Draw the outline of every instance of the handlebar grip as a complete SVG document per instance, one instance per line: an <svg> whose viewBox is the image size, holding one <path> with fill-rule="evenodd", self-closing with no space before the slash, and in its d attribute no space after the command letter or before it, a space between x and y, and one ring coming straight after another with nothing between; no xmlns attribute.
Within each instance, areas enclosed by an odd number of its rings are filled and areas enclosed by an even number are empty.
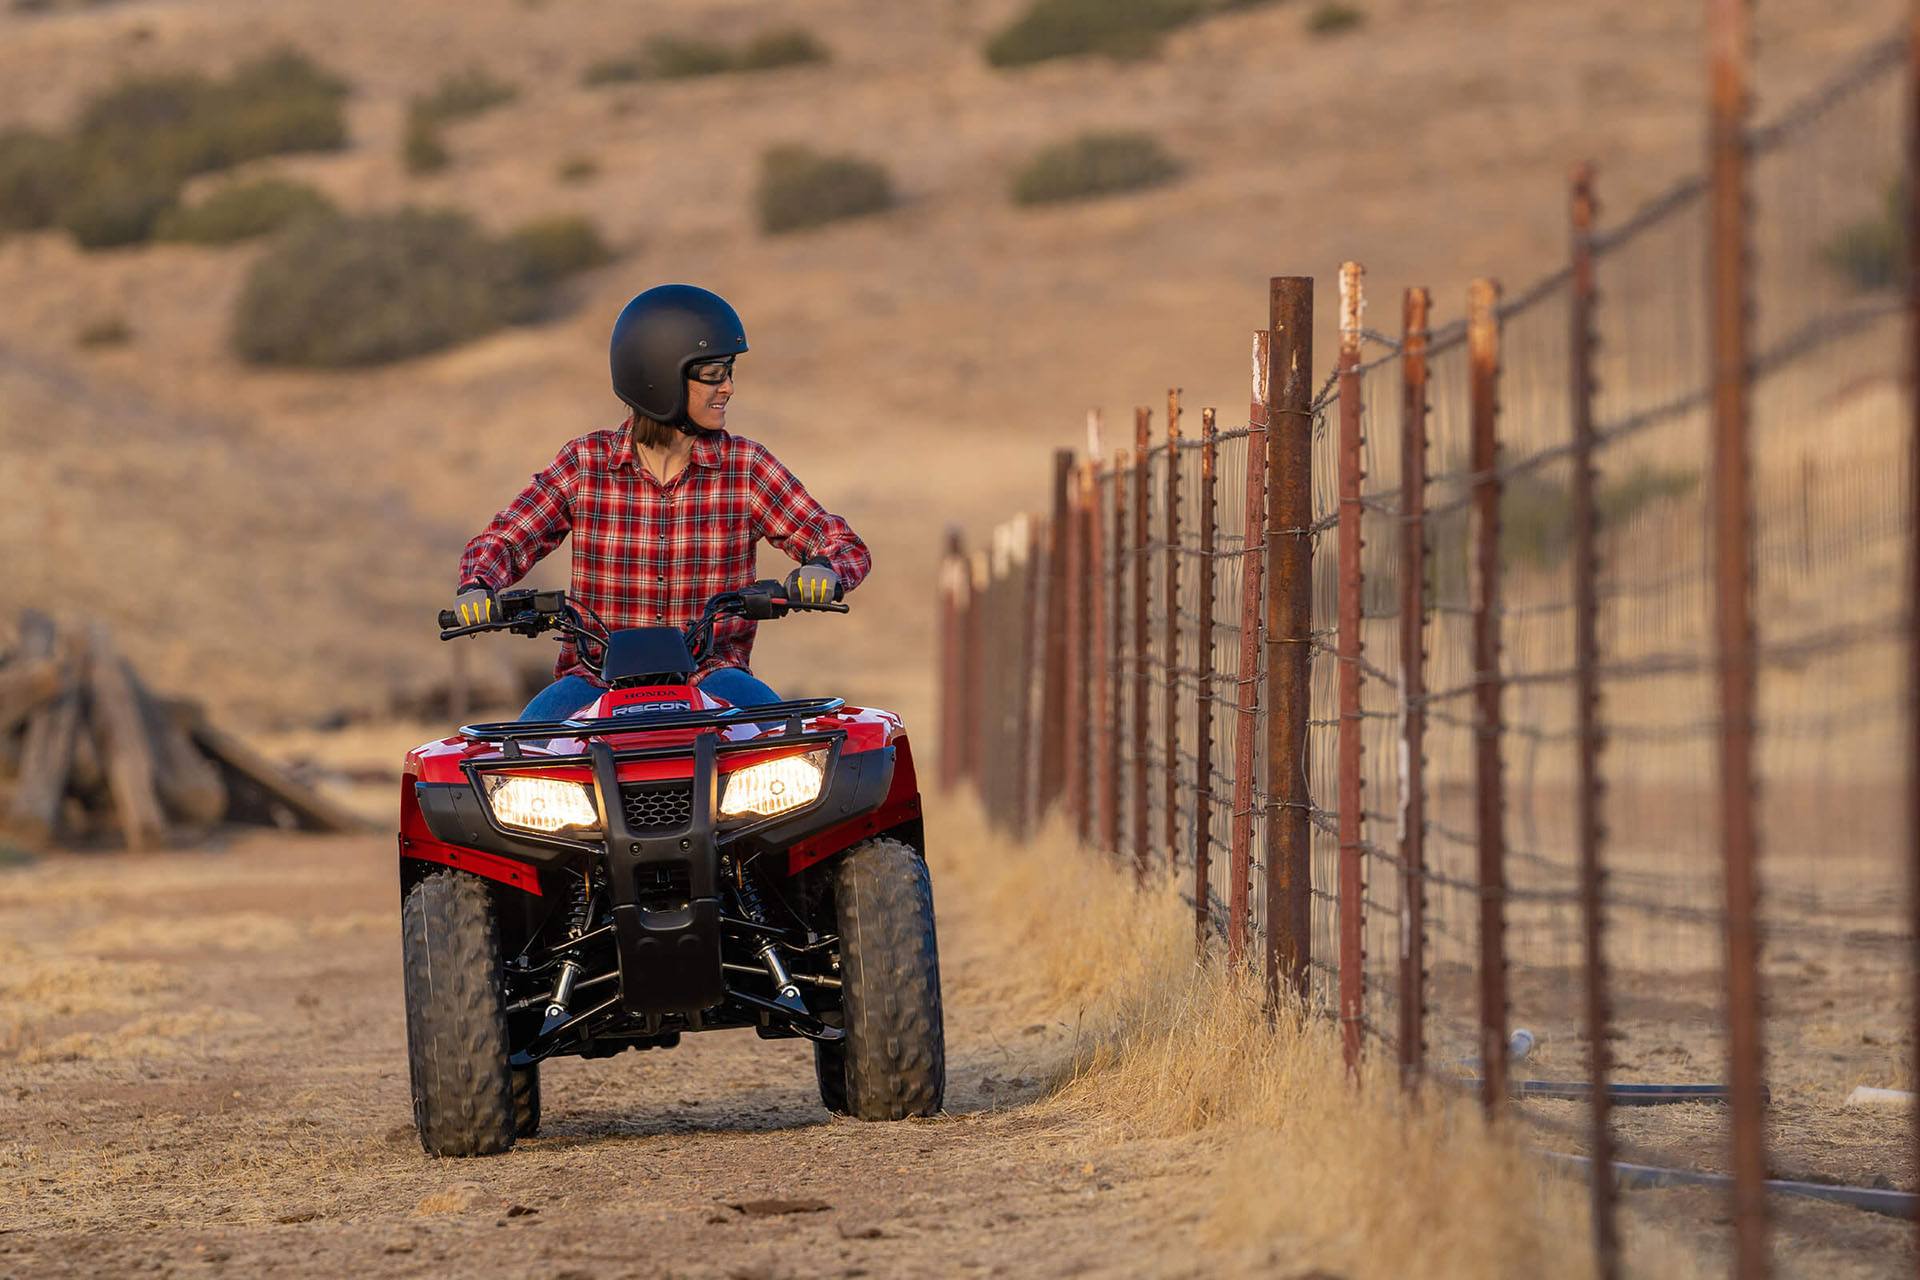
<svg viewBox="0 0 1920 1280"><path fill-rule="evenodd" d="M457 614L451 609L440 610L438 617L438 623L442 630L452 629L460 624Z"/></svg>

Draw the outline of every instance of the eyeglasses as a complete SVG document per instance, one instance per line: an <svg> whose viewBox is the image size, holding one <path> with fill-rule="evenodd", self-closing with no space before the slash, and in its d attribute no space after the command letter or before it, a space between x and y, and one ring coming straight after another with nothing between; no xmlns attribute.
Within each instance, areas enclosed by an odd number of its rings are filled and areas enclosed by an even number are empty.
<svg viewBox="0 0 1920 1280"><path fill-rule="evenodd" d="M687 375L691 380L708 385L720 385L732 379L734 370L734 357L729 357L722 360L707 361L694 364L688 367Z"/></svg>

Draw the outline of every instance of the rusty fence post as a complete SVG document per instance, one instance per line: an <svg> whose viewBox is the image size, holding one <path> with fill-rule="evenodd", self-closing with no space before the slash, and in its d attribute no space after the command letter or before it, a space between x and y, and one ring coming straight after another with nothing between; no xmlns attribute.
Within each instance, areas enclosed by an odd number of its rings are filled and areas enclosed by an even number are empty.
<svg viewBox="0 0 1920 1280"><path fill-rule="evenodd" d="M1504 1109L1507 1092L1507 979L1505 949L1505 859L1504 794L1501 767L1503 687L1500 660L1500 482L1497 440L1499 365L1499 285L1481 278L1471 286L1469 302L1469 346L1471 395L1472 541L1472 618L1475 696L1475 771L1478 891L1480 1060L1483 1104L1490 1114Z"/></svg>
<svg viewBox="0 0 1920 1280"><path fill-rule="evenodd" d="M1270 279L1269 328L1272 334L1265 371L1268 500L1266 513L1267 575L1265 647L1267 667L1266 995L1269 1008L1276 1006L1283 986L1303 998L1307 995L1311 930L1310 795L1308 786L1312 593L1311 472L1312 446L1312 277L1284 276Z"/></svg>
<svg viewBox="0 0 1920 1280"><path fill-rule="evenodd" d="M1108 755L1104 777L1103 807L1106 815L1106 850L1116 858L1121 857L1121 818L1119 802L1122 767L1122 744L1126 737L1126 690L1124 654L1127 630L1124 584L1125 555L1127 546L1127 483L1131 470L1126 449L1119 450L1113 465L1113 529L1110 558L1112 607L1109 672L1109 704Z"/></svg>
<svg viewBox="0 0 1920 1280"><path fill-rule="evenodd" d="M1198 515L1200 519L1196 633L1197 677L1194 796L1195 819L1193 847L1197 947L1204 952L1210 936L1210 870L1212 833L1213 779L1212 758L1216 695L1214 654L1215 628L1216 479L1217 430L1215 410L1209 407L1202 410L1202 439Z"/></svg>
<svg viewBox="0 0 1920 1280"><path fill-rule="evenodd" d="M1909 721L1909 930L1913 943L1913 1006L1915 1011L1913 1077L1920 1080L1920 255L1911 248L1920 245L1920 2L1910 4L1906 188L1907 194L1908 295L1910 424L1909 447L1910 480L1908 613L1909 619L1909 681L1907 713ZM1913 1113L1912 1154L1920 1161L1920 1106Z"/></svg>
<svg viewBox="0 0 1920 1280"><path fill-rule="evenodd" d="M1255 334L1253 363L1255 392L1250 409L1250 432L1246 452L1245 501L1242 559L1242 589L1239 615L1232 789L1229 844L1228 963L1237 966L1245 955L1250 919L1250 893L1259 695L1258 666L1263 645L1266 475L1267 452L1264 439L1268 421L1264 390L1271 334L1265 331Z"/></svg>
<svg viewBox="0 0 1920 1280"><path fill-rule="evenodd" d="M1149 631L1150 604L1149 581L1151 530L1149 526L1150 434L1151 410L1143 406L1135 410L1136 457L1132 493L1133 502L1132 591L1133 715L1132 736L1134 752L1130 774L1131 832L1136 875L1144 879L1150 866L1148 766L1151 753Z"/></svg>
<svg viewBox="0 0 1920 1280"><path fill-rule="evenodd" d="M1753 1280L1768 1273L1763 1046L1753 752L1756 671L1752 595L1751 487L1748 437L1749 279L1746 184L1748 162L1746 138L1751 21L1749 0L1709 0L1710 96L1710 314L1712 318L1712 501L1716 579L1715 623L1721 720L1720 762L1722 851L1724 867L1736 1275Z"/></svg>
<svg viewBox="0 0 1920 1280"><path fill-rule="evenodd" d="M1068 827L1079 837L1083 832L1085 805L1085 743L1086 655L1084 629L1087 578L1084 516L1085 468L1076 462L1069 475L1067 500L1060 525L1065 543L1061 589L1064 596L1062 621L1063 643L1060 677L1063 686L1060 730L1061 796Z"/></svg>
<svg viewBox="0 0 1920 1280"><path fill-rule="evenodd" d="M1362 1051L1364 1024L1364 891L1362 885L1362 807L1361 628L1363 593L1362 560L1361 328L1364 305L1363 269L1358 262L1344 262L1340 274L1340 332L1338 392L1337 660L1338 926L1338 1004L1345 1066L1356 1071Z"/></svg>
<svg viewBox="0 0 1920 1280"><path fill-rule="evenodd" d="M1069 552L1069 486L1074 466L1074 452L1069 448L1055 452L1047 566L1048 589L1045 600L1045 644L1041 662L1040 729L1040 753L1035 810L1036 825L1061 798L1064 785L1067 756L1067 630L1068 596L1071 590L1067 564Z"/></svg>
<svg viewBox="0 0 1920 1280"><path fill-rule="evenodd" d="M1611 1020L1605 938L1600 759L1604 744L1598 673L1598 553L1595 493L1592 353L1596 339L1596 292L1592 236L1596 213L1591 170L1583 165L1574 176L1571 207L1572 263L1569 350L1573 456L1570 494L1573 538L1575 680L1578 757L1576 823L1579 863L1590 1097L1591 1215L1596 1271L1601 1280L1613 1280L1619 1273L1619 1245L1609 1092Z"/></svg>
<svg viewBox="0 0 1920 1280"><path fill-rule="evenodd" d="M1180 389L1174 388L1168 391L1167 468L1164 489L1164 522L1165 534L1163 595L1165 612L1161 669L1164 677L1162 733L1165 739L1164 766L1165 808L1163 815L1163 835L1170 869L1177 867L1178 835L1179 704L1180 680L1179 618L1181 611L1179 588L1181 555L1179 505L1181 456L1181 422Z"/></svg>
<svg viewBox="0 0 1920 1280"><path fill-rule="evenodd" d="M1399 853L1402 913L1399 963L1398 1058L1404 1083L1413 1084L1424 1068L1426 991L1425 932L1426 901L1424 757L1425 703L1425 579L1429 561L1424 527L1427 480L1427 358L1429 295L1425 289L1409 288L1403 302L1401 454L1400 654L1403 684Z"/></svg>

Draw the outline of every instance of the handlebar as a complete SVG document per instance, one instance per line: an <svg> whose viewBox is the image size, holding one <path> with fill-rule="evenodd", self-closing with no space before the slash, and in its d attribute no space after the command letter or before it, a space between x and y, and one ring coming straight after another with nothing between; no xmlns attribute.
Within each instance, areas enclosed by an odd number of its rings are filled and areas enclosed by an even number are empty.
<svg viewBox="0 0 1920 1280"><path fill-rule="evenodd" d="M553 630L603 649L611 630L592 610L586 610L599 631L589 629L578 608L565 592L518 589L495 594L498 616L490 622L460 626L457 614L451 609L439 611L440 637L443 641L484 632L507 631L530 636ZM736 590L720 592L708 600L699 619L683 629L691 652L697 660L711 643L713 624L722 616L732 616L755 620L775 619L795 611L847 613L850 608L843 602L804 603L788 599L781 583L770 578Z"/></svg>

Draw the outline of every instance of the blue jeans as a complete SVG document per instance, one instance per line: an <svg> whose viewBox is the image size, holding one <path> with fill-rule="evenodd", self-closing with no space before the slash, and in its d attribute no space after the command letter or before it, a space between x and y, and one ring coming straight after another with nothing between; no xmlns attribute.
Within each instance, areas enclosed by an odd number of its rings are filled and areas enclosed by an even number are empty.
<svg viewBox="0 0 1920 1280"><path fill-rule="evenodd" d="M518 717L521 721L551 721L571 716L602 695L603 687L579 675L570 675L561 678L536 695ZM738 706L762 705L780 701L779 695L767 685L742 668L723 667L714 669L700 683L700 687L712 696Z"/></svg>

